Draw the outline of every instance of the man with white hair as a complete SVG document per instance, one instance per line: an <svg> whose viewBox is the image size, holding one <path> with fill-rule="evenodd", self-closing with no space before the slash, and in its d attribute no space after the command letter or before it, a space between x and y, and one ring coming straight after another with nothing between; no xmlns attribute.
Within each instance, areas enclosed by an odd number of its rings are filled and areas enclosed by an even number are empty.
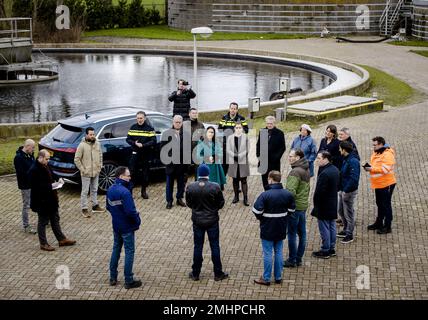
<svg viewBox="0 0 428 320"><path fill-rule="evenodd" d="M30 225L29 220L29 214L28 214L30 207L31 189L28 172L35 160L34 155L35 142L31 139L27 139L24 144L17 149L15 158L14 159L14 163L18 185L21 192L22 201L23 205L22 210L22 218L23 228L24 232L31 234L35 234L37 233L34 228Z"/></svg>
<svg viewBox="0 0 428 320"><path fill-rule="evenodd" d="M284 133L276 127L276 121L275 117L271 116L267 116L265 119L266 124L266 128L260 130L259 135L257 142L256 149L256 154L259 160L259 171L262 175L262 180L263 186L265 191L268 190L268 175L270 171L277 171L281 172L281 160L282 156L286 149ZM260 147L266 144L267 148Z"/></svg>

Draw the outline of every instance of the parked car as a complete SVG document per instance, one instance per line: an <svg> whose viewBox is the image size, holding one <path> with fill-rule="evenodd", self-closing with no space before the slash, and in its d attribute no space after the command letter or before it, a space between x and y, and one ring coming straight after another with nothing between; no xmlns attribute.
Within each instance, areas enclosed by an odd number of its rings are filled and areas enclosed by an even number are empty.
<svg viewBox="0 0 428 320"><path fill-rule="evenodd" d="M74 163L74 156L78 146L85 134L85 128L92 126L95 130L96 136L101 145L103 153L103 166L100 174L99 183L99 190L106 191L114 182L115 171L118 166L128 166L130 157L132 151L126 140L127 133L129 129L136 121L136 113L141 110L146 112L147 115L146 120L152 125L156 132L157 144L154 148L153 157L149 160L151 170L165 168L160 159L160 141L162 132L172 127L172 116L148 110L132 107L118 107L99 110L78 114L68 118L58 121L58 125L39 141L39 149L46 149L51 155L49 165L58 176L67 178L76 182L80 182L80 173Z"/></svg>

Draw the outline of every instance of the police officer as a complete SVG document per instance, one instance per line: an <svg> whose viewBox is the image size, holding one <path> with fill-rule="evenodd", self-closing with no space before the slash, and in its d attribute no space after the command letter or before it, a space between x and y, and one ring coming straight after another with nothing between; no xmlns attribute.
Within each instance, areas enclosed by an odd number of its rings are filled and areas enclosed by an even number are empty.
<svg viewBox="0 0 428 320"><path fill-rule="evenodd" d="M146 112L140 111L136 114L137 124L132 125L128 133L126 141L132 148L132 155L130 161L130 165L131 174L134 179L134 183L138 178L140 168L142 171L141 186L142 184L141 195L144 199L148 199L148 195L146 189L149 183L149 160L151 157L153 148L156 144L156 134L153 127L146 122Z"/></svg>

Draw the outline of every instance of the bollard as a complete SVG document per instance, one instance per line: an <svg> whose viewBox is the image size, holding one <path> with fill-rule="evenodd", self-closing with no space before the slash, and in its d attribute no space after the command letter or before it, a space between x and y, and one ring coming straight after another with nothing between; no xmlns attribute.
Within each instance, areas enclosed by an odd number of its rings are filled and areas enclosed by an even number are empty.
<svg viewBox="0 0 428 320"><path fill-rule="evenodd" d="M277 122L281 122L285 120L285 108L276 108L275 111L275 117Z"/></svg>

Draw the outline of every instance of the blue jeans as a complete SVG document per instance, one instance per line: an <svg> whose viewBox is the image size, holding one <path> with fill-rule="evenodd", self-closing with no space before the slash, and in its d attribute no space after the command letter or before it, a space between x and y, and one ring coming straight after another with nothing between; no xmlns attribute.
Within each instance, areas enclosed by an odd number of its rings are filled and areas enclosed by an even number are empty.
<svg viewBox="0 0 428 320"><path fill-rule="evenodd" d="M297 263L301 263L305 251L306 243L306 210L300 211L296 210L292 215L288 215L288 224L287 222L288 230L288 239L289 257L288 261L295 264ZM297 247L297 234L299 237L299 243Z"/></svg>
<svg viewBox="0 0 428 320"><path fill-rule="evenodd" d="M319 231L321 236L322 242L321 251L326 252L330 251L335 249L336 241L336 221L335 219L331 220L324 220L318 219L318 221Z"/></svg>
<svg viewBox="0 0 428 320"><path fill-rule="evenodd" d="M114 231L114 240L113 249L110 262L110 279L117 280L118 274L117 270L121 252L122 246L124 246L125 252L125 260L124 267L125 283L129 284L134 281L132 272L134 259L135 245L135 237L134 232L123 234Z"/></svg>
<svg viewBox="0 0 428 320"><path fill-rule="evenodd" d="M272 251L274 251L274 276L276 281L282 279L283 261L283 240L277 241L271 241L262 239L261 242L262 242L263 256L264 265L263 280L270 282L271 278L272 270Z"/></svg>
<svg viewBox="0 0 428 320"><path fill-rule="evenodd" d="M177 175L174 174L170 175L166 175L166 201L169 202L173 202L173 197L174 181L176 177L177 183L177 189L176 198L181 200L184 196L185 186L185 178L184 174L180 175Z"/></svg>
<svg viewBox="0 0 428 320"><path fill-rule="evenodd" d="M203 257L203 248L205 237L205 232L207 232L211 250L211 256L214 267L214 272L215 276L220 276L223 274L221 260L220 256L219 233L219 223L217 222L216 224L208 228L202 228L193 224L194 242L194 249L192 271L194 276L199 276L202 267Z"/></svg>

